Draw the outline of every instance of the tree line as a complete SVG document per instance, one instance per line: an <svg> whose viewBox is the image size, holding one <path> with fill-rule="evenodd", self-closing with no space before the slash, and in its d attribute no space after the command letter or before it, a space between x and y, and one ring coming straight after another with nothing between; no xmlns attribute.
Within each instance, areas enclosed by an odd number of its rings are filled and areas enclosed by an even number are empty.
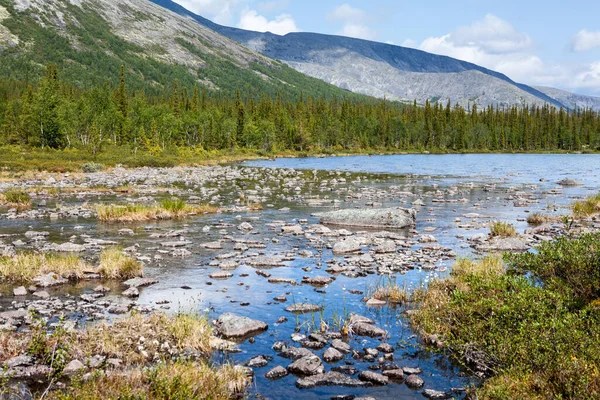
<svg viewBox="0 0 600 400"><path fill-rule="evenodd" d="M361 150L416 151L575 151L600 149L600 113L588 109L566 110L547 105L500 108L491 106L480 109L476 104L466 108L448 103L405 104L375 99L364 101L348 98L319 98L301 95L295 100L285 100L279 95L272 96L246 91L232 97L197 87L189 90L175 80L170 88L159 94L128 90L125 71L121 67L120 84L116 87L108 84L82 89L61 80L56 66L50 64L39 84L30 85L14 80L0 80L0 143L42 148L80 148L97 155L107 144L128 146L134 154L140 151L156 154L176 146L197 147L205 150L246 149L268 152L297 151L327 152Z"/></svg>

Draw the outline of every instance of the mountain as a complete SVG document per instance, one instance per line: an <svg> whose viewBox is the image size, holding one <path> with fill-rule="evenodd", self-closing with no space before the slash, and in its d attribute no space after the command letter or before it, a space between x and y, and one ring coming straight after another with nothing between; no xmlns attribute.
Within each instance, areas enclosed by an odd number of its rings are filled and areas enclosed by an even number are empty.
<svg viewBox="0 0 600 400"><path fill-rule="evenodd" d="M588 108L596 111L600 111L600 97L581 95L549 87L536 87L536 89L542 92L571 109L586 109Z"/></svg>
<svg viewBox="0 0 600 400"><path fill-rule="evenodd" d="M180 84L190 89L195 84L231 95L237 90L272 95L279 93L286 98L297 98L302 93L318 96L359 96L298 72L281 62L255 52L195 21L146 0L0 0L0 79L37 80L42 75L46 64L55 62L59 67L61 78L82 87L90 87L110 81L118 84L120 66L125 64L129 88L159 93L162 88L172 86L176 78Z"/></svg>
<svg viewBox="0 0 600 400"><path fill-rule="evenodd" d="M377 97L410 102L414 100L424 104L425 100L458 103L464 106L476 103L481 106L494 105L504 106L547 103L566 108L566 104L538 89L514 82L505 75L467 62L414 49L353 38L312 33L291 33L284 36L249 31L219 25L193 13L171 0L150 0L155 3L175 12L193 19L200 24L241 43L253 50L282 61L299 71L351 91Z"/></svg>

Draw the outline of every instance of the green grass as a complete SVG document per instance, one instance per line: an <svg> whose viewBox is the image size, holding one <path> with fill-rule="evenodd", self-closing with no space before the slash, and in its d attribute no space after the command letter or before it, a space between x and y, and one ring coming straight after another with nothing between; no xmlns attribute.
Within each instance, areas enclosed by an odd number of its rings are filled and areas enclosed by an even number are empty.
<svg viewBox="0 0 600 400"><path fill-rule="evenodd" d="M93 267L77 256L71 255L37 254L33 253L20 253L13 257L0 257L0 280L17 283L27 283L32 282L33 278L50 273L54 273L65 278L72 279L80 279L86 270L93 270Z"/></svg>
<svg viewBox="0 0 600 400"><path fill-rule="evenodd" d="M490 230L490 237L497 237L506 238L519 236L518 235L515 228L512 224L505 222L496 221L491 223Z"/></svg>
<svg viewBox="0 0 600 400"><path fill-rule="evenodd" d="M590 196L583 200L575 202L572 206L573 214L577 217L585 217L594 215L600 213L600 193L595 195Z"/></svg>
<svg viewBox="0 0 600 400"><path fill-rule="evenodd" d="M25 191L20 189L9 189L0 194L0 204L3 204L7 206L16 208L20 211L28 209L31 207L31 198L29 194Z"/></svg>
<svg viewBox="0 0 600 400"><path fill-rule="evenodd" d="M143 264L135 259L135 257L124 254L120 247L110 247L103 250L100 256L99 273L103 276L109 279L128 279L138 277L143 275Z"/></svg>
<svg viewBox="0 0 600 400"><path fill-rule="evenodd" d="M533 213L528 216L527 221L528 224L536 226L541 225L546 223L559 222L564 220L564 216L556 216L539 213Z"/></svg>
<svg viewBox="0 0 600 400"><path fill-rule="evenodd" d="M135 204L116 204L100 205L96 206L97 217L100 221L108 223L127 222L141 222L163 220L183 219L193 215L212 213L218 212L218 208L210 205L200 205L196 206L188 205L182 200L178 199L166 199L161 202L153 205Z"/></svg>
<svg viewBox="0 0 600 400"><path fill-rule="evenodd" d="M437 335L455 360L468 369L482 372L487 378L480 387L473 389L478 399L584 399L600 397L600 305L599 295L600 279L599 235L585 235L578 239L563 239L542 245L537 252L507 257L507 269L498 257L485 259L478 262L459 260L447 279L433 281L427 290L416 292L413 298L422 306L411 318L412 325L426 337Z"/></svg>

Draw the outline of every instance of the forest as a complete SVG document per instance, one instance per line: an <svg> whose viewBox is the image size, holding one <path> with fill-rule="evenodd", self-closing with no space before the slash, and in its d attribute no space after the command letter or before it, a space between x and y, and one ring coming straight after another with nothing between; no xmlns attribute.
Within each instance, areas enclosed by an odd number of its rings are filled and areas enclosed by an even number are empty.
<svg viewBox="0 0 600 400"><path fill-rule="evenodd" d="M480 108L475 104L466 108L448 103L433 102L408 104L358 97L317 97L300 94L296 99L285 98L278 93L271 96L246 90L227 95L200 87L186 88L175 80L169 88L159 93L147 93L143 90L129 90L126 70L122 66L117 85L109 83L83 88L61 80L58 66L50 64L39 83L29 84L13 79L0 79L0 144L42 149L78 149L96 156L108 146L126 147L131 154L144 153L156 156L169 149L181 147L208 150L251 150L261 154L275 154L284 151L333 153L370 150L374 151L495 152L596 151L600 149L600 114L584 109L571 110L557 109L549 105L502 108L494 107Z"/></svg>

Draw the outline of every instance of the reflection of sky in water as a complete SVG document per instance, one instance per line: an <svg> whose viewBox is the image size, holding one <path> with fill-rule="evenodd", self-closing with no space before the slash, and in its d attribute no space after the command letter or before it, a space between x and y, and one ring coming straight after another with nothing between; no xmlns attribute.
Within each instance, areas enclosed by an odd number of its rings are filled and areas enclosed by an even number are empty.
<svg viewBox="0 0 600 400"><path fill-rule="evenodd" d="M283 310L293 302L306 302L325 305L324 318L329 322L351 311L374 318L379 325L392 333L390 343L396 347L395 362L401 366L420 366L425 372L426 387L444 390L465 385L469 382L457 376L457 371L438 356L419 351L418 342L400 314L402 309L367 309L360 295L349 294L349 290L366 291L386 279L376 275L353 279L340 276L320 293L308 285L269 284L250 267L242 264L233 273L234 277L224 281L211 280L208 275L217 269L207 266L216 254L233 252L233 243L226 242L223 250L205 250L200 244L218 240L221 236L217 228L204 233L201 228L222 221L237 225L244 220L249 220L259 234L246 234L234 228L226 228L227 236L257 240L268 245L264 250L250 249L249 252L264 252L268 255L284 255L296 247L300 250L308 248L316 255L312 258L297 258L283 267L267 270L274 277L294 278L299 283L303 276L326 275L327 262L334 258L330 250L324 249L319 253L304 237L280 236L266 224L276 220L291 221L306 217L310 223L317 223L318 219L309 215L321 209L280 200L275 190L270 202L275 206L259 213L242 213L200 217L194 220L140 225L102 225L93 220L61 220L54 224L47 220L1 220L0 233L23 233L28 230L46 230L51 232L51 241L64 242L72 235L88 234L92 237L118 241L125 247L138 243L142 254L153 257L160 242L177 240L177 238L151 239L150 233L186 228L190 231L184 237L193 243L187 248L194 254L189 258L177 259L165 254L162 260L148 264L145 276L157 278L160 283L141 290L139 304L153 304L167 299L171 312L191 311L207 312L212 319L224 312L233 312L268 322L269 331L256 337L256 342L241 345L242 353L229 356L235 361L244 362L256 355L264 354L276 357L267 367L256 370L255 390L271 399L298 398L318 399L340 394L370 395L379 398L422 398L421 394L396 383L386 387L369 389L321 388L309 391L299 391L294 384L296 378L292 376L273 382L267 381L263 374L277 365L287 366L291 361L277 358L271 346L277 340L288 341L297 322L303 333L314 322L319 323L321 313L295 316ZM576 155L408 155L402 156L313 158L309 159L283 159L247 163L256 166L333 169L367 172L371 171L418 175L410 178L393 176L376 183L362 182L356 186L382 190L394 185L417 195L413 198L374 199L383 202L383 206L407 206L418 197L425 201L418 214L417 230L422 233L425 227L436 227L434 234L441 245L452 248L460 255L470 256L471 250L459 236L469 237L480 232L488 233L488 228L468 230L458 228L455 218L460 218L463 224L473 222L462 215L474 212L512 223L522 232L528 226L522 220L531 212L567 213L566 206L576 198L598 190L600 178L596 172L600 166L600 156ZM395 277L397 283L410 289L427 283L433 274L416 269ZM466 198L466 203L432 203L432 192L448 189L456 185L462 192L453 199ZM512 201L506 200L510 188L533 194L539 202L523 208L515 208ZM373 199L346 199L346 193L313 193L341 199L341 207L362 206ZM557 187L556 182L566 177L580 180L585 186L562 188L562 194L551 194L547 192ZM351 345L357 349L377 346L378 341L364 338L352 338ZM137 234L132 237L118 236L118 230L124 227L133 228ZM272 298L285 293L289 301L281 305ZM289 317L287 323L275 326L275 321L282 316ZM366 370L369 364L357 363L358 370ZM290 205L291 211L281 212L275 209ZM10 295L0 300L5 305L13 299ZM339 188L354 187L350 179ZM4 286L0 291L8 294L12 288ZM302 271L305 266L311 266L312 272ZM240 302L250 302L248 307L241 307ZM145 225L150 225L155 228L146 232ZM83 226L81 230L73 230L76 225ZM473 187L464 184L475 181ZM276 236L280 243L271 242Z"/></svg>

